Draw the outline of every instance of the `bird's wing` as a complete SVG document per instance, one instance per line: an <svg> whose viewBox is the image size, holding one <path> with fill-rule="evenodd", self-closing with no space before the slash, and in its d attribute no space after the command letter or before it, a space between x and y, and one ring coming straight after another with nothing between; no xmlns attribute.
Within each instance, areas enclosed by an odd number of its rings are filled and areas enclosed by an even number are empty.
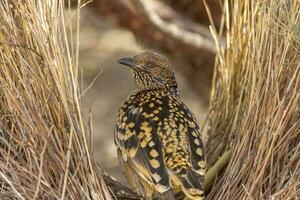
<svg viewBox="0 0 300 200"><path fill-rule="evenodd" d="M124 126L117 127L117 132L115 137L115 141L119 149L124 161L132 165L132 166L139 175L151 185L160 193L163 193L169 190L171 185L169 176L163 160L162 146L161 142L157 133L157 122L153 121L150 117L145 117L139 108L140 107L132 107L126 114L125 120L122 122Z"/></svg>
<svg viewBox="0 0 300 200"><path fill-rule="evenodd" d="M181 116L183 119L186 127L181 134L186 135L182 138L185 138L187 146L186 148L188 152L187 158L189 158L188 163L180 168L174 171L174 172L179 179L181 183L180 184L184 192L189 198L194 199L204 199L204 176L206 167L205 154L205 149L204 145L203 140L200 134L200 130L196 120L194 116L191 112L182 102L178 100L175 104L177 104L178 108L181 112Z"/></svg>
<svg viewBox="0 0 300 200"><path fill-rule="evenodd" d="M206 168L205 149L202 137L201 136L199 128L194 117L187 119L187 135L189 142L188 142L190 150L190 158L193 169L202 176L204 176Z"/></svg>

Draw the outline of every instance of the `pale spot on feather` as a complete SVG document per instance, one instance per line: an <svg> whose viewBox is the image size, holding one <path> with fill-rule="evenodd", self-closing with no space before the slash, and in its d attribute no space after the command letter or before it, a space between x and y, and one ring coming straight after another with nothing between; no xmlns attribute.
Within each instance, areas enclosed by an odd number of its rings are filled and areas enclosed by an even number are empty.
<svg viewBox="0 0 300 200"><path fill-rule="evenodd" d="M145 148L147 144L147 141L146 140L142 140L144 141L140 142L140 146L143 148Z"/></svg>
<svg viewBox="0 0 300 200"><path fill-rule="evenodd" d="M198 162L198 166L202 167L200 168L205 168L206 164L204 160L202 160Z"/></svg>
<svg viewBox="0 0 300 200"><path fill-rule="evenodd" d="M126 127L127 128L132 128L136 125L135 124L134 122L131 122L127 124Z"/></svg>
<svg viewBox="0 0 300 200"><path fill-rule="evenodd" d="M198 169L198 173L202 176L206 175L205 174L205 170L204 169L200 169L199 171Z"/></svg>
<svg viewBox="0 0 300 200"><path fill-rule="evenodd" d="M145 133L144 132L140 132L138 136L139 139L142 139L145 135Z"/></svg>
<svg viewBox="0 0 300 200"><path fill-rule="evenodd" d="M124 122L122 122L121 127L123 130L125 127L126 123Z"/></svg>
<svg viewBox="0 0 300 200"><path fill-rule="evenodd" d="M150 141L148 145L150 147L152 147L156 144L152 141Z"/></svg>
<svg viewBox="0 0 300 200"><path fill-rule="evenodd" d="M138 113L139 109L138 107L134 107L134 109L133 107L131 111L133 115L136 115Z"/></svg>
<svg viewBox="0 0 300 200"><path fill-rule="evenodd" d="M157 151L154 149L153 148L150 152L150 155L155 158L156 157L159 155Z"/></svg>
<svg viewBox="0 0 300 200"><path fill-rule="evenodd" d="M127 140L134 135L135 135L135 131L130 131L128 128L125 132L125 134L124 134L122 139L125 140Z"/></svg>
<svg viewBox="0 0 300 200"><path fill-rule="evenodd" d="M151 141L152 138L149 134L148 136L146 132L146 136L145 139L147 142L147 143Z"/></svg>
<svg viewBox="0 0 300 200"><path fill-rule="evenodd" d="M147 133L150 133L151 132L153 128L149 126L149 123L147 122L143 122L141 125L140 129Z"/></svg>
<svg viewBox="0 0 300 200"><path fill-rule="evenodd" d="M141 125L144 126L148 126L149 124L149 123L145 121L144 123L143 121Z"/></svg>
<svg viewBox="0 0 300 200"><path fill-rule="evenodd" d="M194 141L194 142L196 145L200 145L200 141L196 138Z"/></svg>
<svg viewBox="0 0 300 200"><path fill-rule="evenodd" d="M196 126L196 124L194 122L190 121L189 120L189 125L191 128L195 128Z"/></svg>
<svg viewBox="0 0 300 200"><path fill-rule="evenodd" d="M197 132L193 131L192 134L195 138L196 137L198 136Z"/></svg>
<svg viewBox="0 0 300 200"><path fill-rule="evenodd" d="M169 187L159 184L158 184L154 186L156 187L155 188L159 193L163 193L167 191L168 189L169 191Z"/></svg>
<svg viewBox="0 0 300 200"><path fill-rule="evenodd" d="M201 148L197 148L196 151L197 154L201 156L203 155L203 152Z"/></svg>
<svg viewBox="0 0 300 200"><path fill-rule="evenodd" d="M153 160L150 160L150 163L152 167L156 169L160 167L160 163L155 159L151 159Z"/></svg>
<svg viewBox="0 0 300 200"><path fill-rule="evenodd" d="M158 121L159 119L156 115L153 119L154 121Z"/></svg>
<svg viewBox="0 0 300 200"><path fill-rule="evenodd" d="M150 103L149 106L151 108L155 107L154 106L154 103Z"/></svg>
<svg viewBox="0 0 300 200"><path fill-rule="evenodd" d="M152 175L152 176L156 182L159 182L161 180L161 176L158 174L156 173Z"/></svg>

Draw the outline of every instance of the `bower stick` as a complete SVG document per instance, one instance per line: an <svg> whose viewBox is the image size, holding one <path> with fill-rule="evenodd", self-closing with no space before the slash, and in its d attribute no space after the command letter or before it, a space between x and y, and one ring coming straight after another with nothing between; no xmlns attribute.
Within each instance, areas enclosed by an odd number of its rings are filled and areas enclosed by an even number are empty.
<svg viewBox="0 0 300 200"><path fill-rule="evenodd" d="M213 184L216 179L216 178L225 168L230 160L232 154L232 150L229 150L225 152L211 168L206 172L205 177L204 188L205 192L208 192L210 188L211 188ZM186 197L184 200L188 200L190 199Z"/></svg>

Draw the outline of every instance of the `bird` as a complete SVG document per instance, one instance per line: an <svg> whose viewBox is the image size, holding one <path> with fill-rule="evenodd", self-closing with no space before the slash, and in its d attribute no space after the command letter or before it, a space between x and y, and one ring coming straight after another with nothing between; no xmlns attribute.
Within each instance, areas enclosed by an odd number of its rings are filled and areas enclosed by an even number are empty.
<svg viewBox="0 0 300 200"><path fill-rule="evenodd" d="M148 199L175 199L175 193L181 191L190 199L201 200L205 199L204 190L204 177L206 170L206 166L205 147L198 123L194 115L186 105L182 101L179 94L176 79L170 63L166 57L152 51L145 51L132 57L120 58L117 62L130 68L133 74L133 77L137 85L137 89L133 91L120 107L117 116L114 136L114 140L122 169L131 187L134 191Z"/></svg>

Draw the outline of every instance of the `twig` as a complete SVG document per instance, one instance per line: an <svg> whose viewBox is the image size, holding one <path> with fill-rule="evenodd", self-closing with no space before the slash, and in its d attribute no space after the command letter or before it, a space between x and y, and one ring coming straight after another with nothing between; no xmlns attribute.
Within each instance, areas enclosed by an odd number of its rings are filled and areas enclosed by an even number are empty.
<svg viewBox="0 0 300 200"><path fill-rule="evenodd" d="M206 193L207 192L208 192L215 180L218 175L219 174L224 170L228 163L230 159L232 154L232 150L229 150L225 152L218 160L207 172L205 175L204 189ZM185 197L184 200L189 200L189 198Z"/></svg>
<svg viewBox="0 0 300 200"><path fill-rule="evenodd" d="M0 174L3 179L8 183L6 184L9 184L11 188L14 192L21 200L25 200L25 199L18 191L7 177L0 171Z"/></svg>
<svg viewBox="0 0 300 200"><path fill-rule="evenodd" d="M211 37L209 38L206 36L209 35L209 29L205 30L205 28L201 27L201 31L195 32L189 31L189 29L195 30L194 26L195 27L199 27L200 25L192 22L185 19L185 22L181 22L183 21L182 17L181 17L165 5L155 0L137 0L136 2L143 10L148 20L160 30L163 32L168 34L174 38L181 41L186 44L200 49L205 49L215 54L216 49ZM158 7L163 10L167 10L172 13L172 23L164 20L158 14L154 8ZM184 27L183 24L188 24L188 27ZM156 4L160 4L158 5L156 6Z"/></svg>
<svg viewBox="0 0 300 200"><path fill-rule="evenodd" d="M224 169L227 165L230 159L232 154L232 150L229 150L225 152L213 166L209 169L205 175L205 177L204 190L207 191L209 190L218 174L220 174Z"/></svg>

